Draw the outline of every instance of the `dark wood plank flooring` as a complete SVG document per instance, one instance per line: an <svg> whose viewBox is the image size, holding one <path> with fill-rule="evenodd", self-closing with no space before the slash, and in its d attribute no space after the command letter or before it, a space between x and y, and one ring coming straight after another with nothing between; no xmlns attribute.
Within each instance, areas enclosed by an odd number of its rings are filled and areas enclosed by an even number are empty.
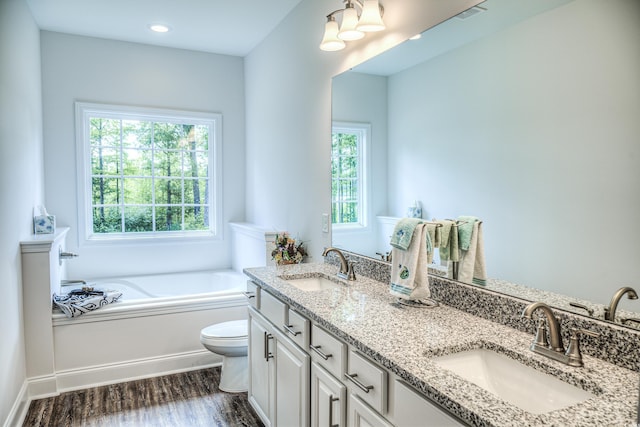
<svg viewBox="0 0 640 427"><path fill-rule="evenodd" d="M220 368L212 368L122 383L63 393L58 396L32 401L25 419L23 426L60 427L99 426L118 427L125 426L142 427L151 426L155 427L240 426L253 427L264 426L248 403L247 393L226 393L219 390Z"/></svg>

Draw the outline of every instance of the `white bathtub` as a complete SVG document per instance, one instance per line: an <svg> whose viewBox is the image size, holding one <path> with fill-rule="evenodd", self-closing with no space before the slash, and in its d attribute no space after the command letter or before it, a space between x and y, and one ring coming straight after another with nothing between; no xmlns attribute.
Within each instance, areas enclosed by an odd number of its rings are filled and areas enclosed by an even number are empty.
<svg viewBox="0 0 640 427"><path fill-rule="evenodd" d="M169 298L208 294L218 294L243 292L246 288L247 276L232 270L215 270L211 271L187 272L121 277L115 277L87 280L87 285L106 290L115 290L123 292L122 302L152 298ZM83 286L79 282L61 286L63 292Z"/></svg>
<svg viewBox="0 0 640 427"><path fill-rule="evenodd" d="M208 271L107 278L87 280L87 285L100 289L121 291L123 294L119 301L75 318L68 318L60 311L53 312L55 367L59 389L67 390L216 365L222 359L203 348L199 341L200 329L215 323L247 318L246 276L231 270ZM75 283L62 287L61 292L79 288L82 284Z"/></svg>

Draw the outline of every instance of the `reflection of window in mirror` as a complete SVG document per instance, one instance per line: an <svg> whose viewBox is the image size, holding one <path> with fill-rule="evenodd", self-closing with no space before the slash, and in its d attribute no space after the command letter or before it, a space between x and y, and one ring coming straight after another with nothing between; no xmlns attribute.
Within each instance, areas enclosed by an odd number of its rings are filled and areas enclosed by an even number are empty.
<svg viewBox="0 0 640 427"><path fill-rule="evenodd" d="M334 229L347 228L359 228L367 226L367 166L366 155L370 132L370 125L359 123L334 122L332 128L332 221Z"/></svg>

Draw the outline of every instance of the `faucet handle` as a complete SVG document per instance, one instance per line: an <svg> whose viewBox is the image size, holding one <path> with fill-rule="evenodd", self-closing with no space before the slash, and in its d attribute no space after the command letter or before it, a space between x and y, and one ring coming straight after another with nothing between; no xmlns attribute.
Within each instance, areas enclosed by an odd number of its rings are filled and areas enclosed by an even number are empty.
<svg viewBox="0 0 640 427"><path fill-rule="evenodd" d="M578 334L582 334L587 335L594 337L599 337L600 334L588 330L575 328L571 328L570 342L568 346L565 354L568 358L568 364L571 366L580 367L584 365L582 359L582 355L580 349L580 344Z"/></svg>
<svg viewBox="0 0 640 427"><path fill-rule="evenodd" d="M539 318L538 320L538 324L534 342L535 345L544 347L548 347L547 330L546 332L545 322L543 318Z"/></svg>
<svg viewBox="0 0 640 427"><path fill-rule="evenodd" d="M350 280L356 280L356 277L354 269L354 265L358 263L357 262L349 260L348 262L348 266L347 279Z"/></svg>

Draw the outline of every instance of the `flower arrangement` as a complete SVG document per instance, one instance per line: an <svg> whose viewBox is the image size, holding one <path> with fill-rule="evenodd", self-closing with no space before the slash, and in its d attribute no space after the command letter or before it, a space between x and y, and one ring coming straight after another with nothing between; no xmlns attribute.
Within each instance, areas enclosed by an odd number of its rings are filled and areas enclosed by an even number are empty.
<svg viewBox="0 0 640 427"><path fill-rule="evenodd" d="M275 249L271 252L272 258L278 265L287 264L296 264L301 263L303 259L307 254L302 242L296 245L296 240L290 237L290 236L286 231L281 234L277 234L275 241Z"/></svg>

